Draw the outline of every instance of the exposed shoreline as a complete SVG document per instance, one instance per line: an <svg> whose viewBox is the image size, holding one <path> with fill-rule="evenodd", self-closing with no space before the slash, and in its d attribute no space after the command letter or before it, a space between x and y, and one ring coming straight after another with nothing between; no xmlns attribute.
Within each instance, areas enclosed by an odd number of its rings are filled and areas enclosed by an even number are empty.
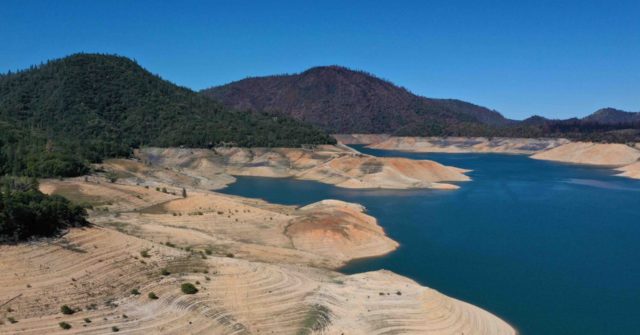
<svg viewBox="0 0 640 335"><path fill-rule="evenodd" d="M483 309L447 296L405 277L384 270L348 275L336 272L350 260L384 256L400 245L388 237L382 227L360 205L334 200L325 200L299 207L272 204L265 201L217 193L210 189L223 187L236 180L231 174L285 177L293 171L315 169L306 165L330 164L336 157L332 152L327 163L312 154L328 155L324 152L303 153L299 150L233 149L221 154L223 165L201 152L188 149L153 149L152 153L139 153L141 160L117 159L105 161L96 168L118 175L111 183L103 172L84 177L41 181L41 191L50 194L60 194L74 201L92 204L90 220L95 226L83 229L73 228L65 235L51 241L0 247L4 261L0 262L0 297L20 294L9 306L19 323L2 325L0 329L18 334L69 333L57 326L61 319L85 334L104 333L116 326L123 332L141 331L151 334L215 333L230 334L241 330L245 333L369 334L384 331L423 334L516 334L515 330L504 321ZM402 181L401 185L433 186L429 178L442 178L442 175L401 170L407 166L416 169L430 169L439 165L383 160L382 168L424 178L429 184ZM339 179L360 178L360 174L380 174L379 166L332 165L330 171L343 171ZM337 157L371 162L371 157L340 149ZM200 291L191 297L180 293L180 283L194 282ZM81 309L71 316L60 315L62 304ZM315 173L297 179L310 179L332 184ZM445 167L445 171L464 176L459 169ZM158 300L147 299L149 291L158 294ZM382 179L372 179L367 186L386 181ZM143 295L131 294L133 289L139 290Z"/></svg>
<svg viewBox="0 0 640 335"><path fill-rule="evenodd" d="M492 153L526 155L533 159L545 160L565 163L578 164L611 169L618 172L617 176L635 179L640 179L640 142L632 145L583 142L574 142L564 139L555 139L543 138L539 139L519 138L494 138L490 139L479 137L470 138L458 137L393 137L386 135L369 135L354 134L350 135L333 135L339 140L343 140L353 144L363 144L372 149L422 153L475 153L488 154Z"/></svg>
<svg viewBox="0 0 640 335"><path fill-rule="evenodd" d="M342 188L365 189L456 189L460 187L451 183L471 180L466 174L467 170L443 165L433 161L378 157L362 154L350 148L342 146L320 146L312 149L264 148L219 148L214 150L198 149L179 149L147 148L137 151L137 157L145 162L169 168L176 167L186 174L196 176L205 176L210 180L216 180L217 184L210 185L213 190L233 182L233 176L284 177L289 177L302 180L312 180Z"/></svg>

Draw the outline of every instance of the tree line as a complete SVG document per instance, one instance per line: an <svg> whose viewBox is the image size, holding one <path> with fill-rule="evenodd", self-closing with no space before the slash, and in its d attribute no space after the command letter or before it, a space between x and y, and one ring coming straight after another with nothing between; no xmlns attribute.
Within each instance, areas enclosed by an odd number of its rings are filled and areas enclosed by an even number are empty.
<svg viewBox="0 0 640 335"><path fill-rule="evenodd" d="M106 158L128 156L137 148L144 146L182 146L203 148L226 144L261 147L297 147L306 144L336 143L334 139L314 127L283 117L239 112L226 109L219 104L184 87L180 87L149 72L132 60L119 56L96 54L78 54L49 62L21 71L0 75L0 176L14 176L3 181L0 208L0 240L18 240L33 236L48 236L67 227L84 224L84 211L60 197L43 195L34 183L29 184L15 176L38 178L78 176L89 172L91 163L97 163Z"/></svg>

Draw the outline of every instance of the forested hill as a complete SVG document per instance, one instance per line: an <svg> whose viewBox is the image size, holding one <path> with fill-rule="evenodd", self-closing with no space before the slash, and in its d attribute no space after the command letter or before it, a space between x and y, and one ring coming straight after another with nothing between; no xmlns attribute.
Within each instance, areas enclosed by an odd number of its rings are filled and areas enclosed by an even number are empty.
<svg viewBox="0 0 640 335"><path fill-rule="evenodd" d="M133 148L143 145L203 147L229 142L242 146L299 146L303 144L334 143L332 139L319 130L288 118L228 111L221 105L190 90L176 85L148 72L132 60L118 56L95 54L76 54L19 72L0 75L0 174L24 174L34 176L57 176L76 175L86 170L86 162L99 160L105 157L129 154Z"/></svg>
<svg viewBox="0 0 640 335"><path fill-rule="evenodd" d="M415 95L405 89L365 72L352 70L338 66L313 67L299 74L249 78L201 91L202 94L237 109L265 112L275 115L286 115L315 125L333 133L384 133L401 136L468 136L505 137L562 137L576 140L626 143L640 141L640 113L630 113L609 108L603 109L584 119L552 120L537 116L521 121L508 120L496 111L455 99L433 99Z"/></svg>
<svg viewBox="0 0 640 335"><path fill-rule="evenodd" d="M640 123L640 112L631 112L623 111L618 109L610 108L603 108L582 119L585 121L594 122L604 124L612 124L635 123Z"/></svg>
<svg viewBox="0 0 640 335"><path fill-rule="evenodd" d="M352 70L338 66L324 66L312 68L299 74L248 78L225 85L204 90L200 92L233 108L267 112L276 115L286 115L318 126L335 133L378 133L443 135L463 132L483 125L496 126L512 123L496 111L459 100L447 99L431 99L415 95L405 89L365 72Z"/></svg>

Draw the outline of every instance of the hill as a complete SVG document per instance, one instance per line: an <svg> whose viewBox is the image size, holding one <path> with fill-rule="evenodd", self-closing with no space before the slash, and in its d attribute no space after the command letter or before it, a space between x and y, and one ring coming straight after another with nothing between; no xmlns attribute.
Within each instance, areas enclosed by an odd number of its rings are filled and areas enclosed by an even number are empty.
<svg viewBox="0 0 640 335"><path fill-rule="evenodd" d="M459 100L439 99L431 99L415 95L405 89L365 72L352 70L338 66L325 66L312 68L299 74L249 78L225 85L204 90L201 93L236 109L265 112L276 115L286 115L318 126L333 133L388 133L408 135L422 134L441 135L464 131L465 129L484 125L505 125L511 122L495 111Z"/></svg>
<svg viewBox="0 0 640 335"><path fill-rule="evenodd" d="M365 72L352 70L338 66L313 67L299 74L249 78L201 91L203 95L215 99L232 108L262 112L272 115L284 115L313 124L335 134L387 134L397 136L451 136L474 137L567 138L575 140L626 143L640 140L640 113L630 113L609 108L603 109L584 119L551 120L537 115L522 121L506 119L496 111L455 99L432 99L415 95L403 88Z"/></svg>
<svg viewBox="0 0 640 335"><path fill-rule="evenodd" d="M16 73L10 73L0 76L0 174L24 174L34 176L68 176L86 172L86 161L98 161L104 157L127 156L132 149L143 145L205 147L227 142L240 146L298 146L305 144L332 143L332 139L317 129L288 118L275 118L267 115L232 112L186 88L180 87L148 72L134 61L120 56L93 54L77 54L50 62Z"/></svg>
<svg viewBox="0 0 640 335"><path fill-rule="evenodd" d="M520 123L524 125L540 125L553 121L549 119L542 116L536 115L534 115L530 117L521 121Z"/></svg>
<svg viewBox="0 0 640 335"><path fill-rule="evenodd" d="M603 108L582 119L585 121L594 122L602 124L611 124L632 123L636 123L640 122L640 112L628 112L612 108Z"/></svg>

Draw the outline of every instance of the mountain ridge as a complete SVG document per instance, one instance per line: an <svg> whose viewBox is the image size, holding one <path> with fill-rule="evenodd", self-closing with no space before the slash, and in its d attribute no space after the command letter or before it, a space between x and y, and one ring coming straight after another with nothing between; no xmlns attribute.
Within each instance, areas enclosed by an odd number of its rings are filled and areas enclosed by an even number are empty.
<svg viewBox="0 0 640 335"><path fill-rule="evenodd" d="M431 127L435 124L444 129L463 124L505 125L512 122L495 111L478 105L455 99L433 99L417 95L406 89L365 71L354 70L341 66L332 65L313 67L300 73L257 77L250 77L223 85L202 90L201 93L233 108L248 110L263 111L277 115L287 115L299 120L309 122L329 131L336 132L401 132L409 125L429 123Z"/></svg>
<svg viewBox="0 0 640 335"><path fill-rule="evenodd" d="M131 59L115 55L78 53L13 73L0 75L0 128L8 130L0 133L0 173L42 176L76 175L86 171L82 162L94 162L106 157L130 155L132 149L143 145L168 146L208 147L223 143L232 143L238 146L300 146L304 144L316 144L335 143L327 135L313 127L285 117L279 118L265 115L235 112L184 87L178 86L151 73Z"/></svg>
<svg viewBox="0 0 640 335"><path fill-rule="evenodd" d="M640 140L640 113L636 114L612 109L605 109L583 118L572 118L564 120L550 119L536 115L521 121L508 119L497 111L457 99L435 99L417 95L405 88L365 71L353 70L342 66L332 65L314 67L299 73L246 78L226 84L205 89L199 92L232 108L276 115L285 115L317 126L333 134L385 134L399 136L526 137L562 137L579 141L630 142Z"/></svg>
<svg viewBox="0 0 640 335"><path fill-rule="evenodd" d="M607 108L602 108L591 114L581 119L583 120L605 124L625 123L629 123L640 122L640 112L633 112L625 111L618 109L610 107L605 107Z"/></svg>

